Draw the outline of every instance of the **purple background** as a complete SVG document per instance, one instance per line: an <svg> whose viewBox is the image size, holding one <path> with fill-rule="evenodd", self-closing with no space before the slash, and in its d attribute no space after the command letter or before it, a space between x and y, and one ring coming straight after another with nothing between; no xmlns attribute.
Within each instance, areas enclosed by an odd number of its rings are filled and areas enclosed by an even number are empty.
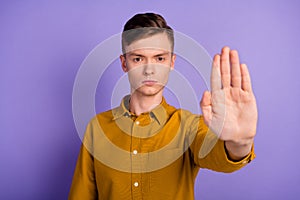
<svg viewBox="0 0 300 200"><path fill-rule="evenodd" d="M112 35L120 32L125 21L137 12L154 11L162 14L173 28L188 35L204 46L212 57L225 45L238 49L242 60L249 65L259 109L259 120L256 141L256 150L257 158L245 168L232 174L223 174L205 170L200 171L196 185L196 199L242 199L246 200L271 199L300 199L300 173L299 145L300 135L299 121L300 105L300 65L299 47L300 43L300 3L296 0L264 0L242 1L238 0L182 1L169 0L161 1L140 0L80 1L50 1L0 1L0 95L0 199L7 200L26 199L34 200L67 199L69 189L81 141L75 129L72 114L72 89L76 74L83 60L96 45ZM106 108L109 104L99 101L97 106Z"/></svg>

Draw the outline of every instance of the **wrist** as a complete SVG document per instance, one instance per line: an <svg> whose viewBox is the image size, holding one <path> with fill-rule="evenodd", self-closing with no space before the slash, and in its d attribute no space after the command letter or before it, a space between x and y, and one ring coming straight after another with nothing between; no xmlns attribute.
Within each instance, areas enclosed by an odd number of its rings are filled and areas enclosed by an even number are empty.
<svg viewBox="0 0 300 200"><path fill-rule="evenodd" d="M242 144L238 143L237 143L230 141L225 141L225 147L227 154L231 160L232 160L236 161L241 160L248 155L251 151L252 146L253 144L253 140L250 141Z"/></svg>

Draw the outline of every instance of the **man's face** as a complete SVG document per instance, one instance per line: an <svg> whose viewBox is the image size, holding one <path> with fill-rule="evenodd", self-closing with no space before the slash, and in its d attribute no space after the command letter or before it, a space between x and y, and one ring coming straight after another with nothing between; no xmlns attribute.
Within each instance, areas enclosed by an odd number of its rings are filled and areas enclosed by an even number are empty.
<svg viewBox="0 0 300 200"><path fill-rule="evenodd" d="M148 96L152 96L157 94L162 91L168 80L169 72L174 68L175 56L172 52L171 43L168 38L166 34L160 33L146 38L144 38L136 41L129 45L125 47L126 54L120 56L121 61L123 70L128 73L129 80L131 87L131 93L137 92L143 95Z"/></svg>

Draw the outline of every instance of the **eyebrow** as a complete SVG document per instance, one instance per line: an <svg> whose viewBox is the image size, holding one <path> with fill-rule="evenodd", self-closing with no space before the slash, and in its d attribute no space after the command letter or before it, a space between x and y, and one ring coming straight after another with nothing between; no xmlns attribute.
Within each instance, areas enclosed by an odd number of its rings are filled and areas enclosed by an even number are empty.
<svg viewBox="0 0 300 200"><path fill-rule="evenodd" d="M129 57L130 56L135 56L140 57L144 57L144 55L135 53L127 53Z"/></svg>
<svg viewBox="0 0 300 200"><path fill-rule="evenodd" d="M170 53L168 52L164 52L166 53L163 53L155 55L155 57L164 56Z"/></svg>

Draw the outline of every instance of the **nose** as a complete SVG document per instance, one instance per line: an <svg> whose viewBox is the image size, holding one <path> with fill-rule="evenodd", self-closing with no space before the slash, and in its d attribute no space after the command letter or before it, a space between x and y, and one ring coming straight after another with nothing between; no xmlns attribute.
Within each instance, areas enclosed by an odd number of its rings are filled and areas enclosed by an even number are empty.
<svg viewBox="0 0 300 200"><path fill-rule="evenodd" d="M144 65L144 69L143 74L147 76L155 74L154 73L154 68L153 64L149 63L148 63Z"/></svg>

